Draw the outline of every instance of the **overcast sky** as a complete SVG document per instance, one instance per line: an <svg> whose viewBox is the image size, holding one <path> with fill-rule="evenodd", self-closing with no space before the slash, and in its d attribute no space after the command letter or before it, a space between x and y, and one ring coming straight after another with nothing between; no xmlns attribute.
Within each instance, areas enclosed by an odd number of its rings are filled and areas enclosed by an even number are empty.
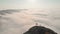
<svg viewBox="0 0 60 34"><path fill-rule="evenodd" d="M24 9L29 8L27 9L32 8L44 8L42 9L47 8L60 8L60 0L0 0L0 9L19 9L23 8Z"/></svg>

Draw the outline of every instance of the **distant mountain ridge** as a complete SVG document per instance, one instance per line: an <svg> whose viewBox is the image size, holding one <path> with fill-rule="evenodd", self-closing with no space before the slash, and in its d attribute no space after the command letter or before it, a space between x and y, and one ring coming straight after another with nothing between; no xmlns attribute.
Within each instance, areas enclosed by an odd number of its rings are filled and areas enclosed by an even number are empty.
<svg viewBox="0 0 60 34"><path fill-rule="evenodd" d="M6 10L0 10L0 15L11 14L14 12L19 12L23 10L28 10L26 9L8 9Z"/></svg>

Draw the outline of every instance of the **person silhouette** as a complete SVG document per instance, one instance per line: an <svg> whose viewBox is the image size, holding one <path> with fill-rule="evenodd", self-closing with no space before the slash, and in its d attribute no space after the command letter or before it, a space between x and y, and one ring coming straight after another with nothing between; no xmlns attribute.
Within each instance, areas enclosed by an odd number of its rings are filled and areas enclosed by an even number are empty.
<svg viewBox="0 0 60 34"><path fill-rule="evenodd" d="M38 23L36 23L36 26L38 26Z"/></svg>

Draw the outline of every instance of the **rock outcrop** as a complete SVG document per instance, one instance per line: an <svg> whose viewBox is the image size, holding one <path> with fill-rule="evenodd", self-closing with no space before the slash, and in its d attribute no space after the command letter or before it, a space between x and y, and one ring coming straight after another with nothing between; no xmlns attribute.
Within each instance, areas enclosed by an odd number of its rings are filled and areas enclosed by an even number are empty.
<svg viewBox="0 0 60 34"><path fill-rule="evenodd" d="M42 26L34 26L32 27L26 32L23 34L57 34L57 33L50 29Z"/></svg>

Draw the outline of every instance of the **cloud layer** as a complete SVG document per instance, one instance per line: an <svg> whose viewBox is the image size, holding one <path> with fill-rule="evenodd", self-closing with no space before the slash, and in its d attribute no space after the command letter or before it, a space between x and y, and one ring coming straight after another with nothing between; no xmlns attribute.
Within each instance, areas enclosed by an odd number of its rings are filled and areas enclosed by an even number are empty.
<svg viewBox="0 0 60 34"><path fill-rule="evenodd" d="M48 28L50 28L58 33L60 32L59 29L60 31L60 26L59 28L60 24L59 21L60 23L60 19L58 19L60 15L60 14L58 14L60 10L55 9L57 10L54 10L50 9L52 10L48 9L50 10L46 9L42 10L43 9L32 9L24 10L26 9L21 9L19 10L4 10L0 11L0 21L1 25L0 28L1 26L0 30L0 34L22 34L30 28L30 27L35 26L35 23L40 23L37 25L41 25L44 26ZM58 12L57 13L57 11L58 11ZM54 12L55 12L55 13L54 14ZM56 17L55 18L55 16L56 16Z"/></svg>

